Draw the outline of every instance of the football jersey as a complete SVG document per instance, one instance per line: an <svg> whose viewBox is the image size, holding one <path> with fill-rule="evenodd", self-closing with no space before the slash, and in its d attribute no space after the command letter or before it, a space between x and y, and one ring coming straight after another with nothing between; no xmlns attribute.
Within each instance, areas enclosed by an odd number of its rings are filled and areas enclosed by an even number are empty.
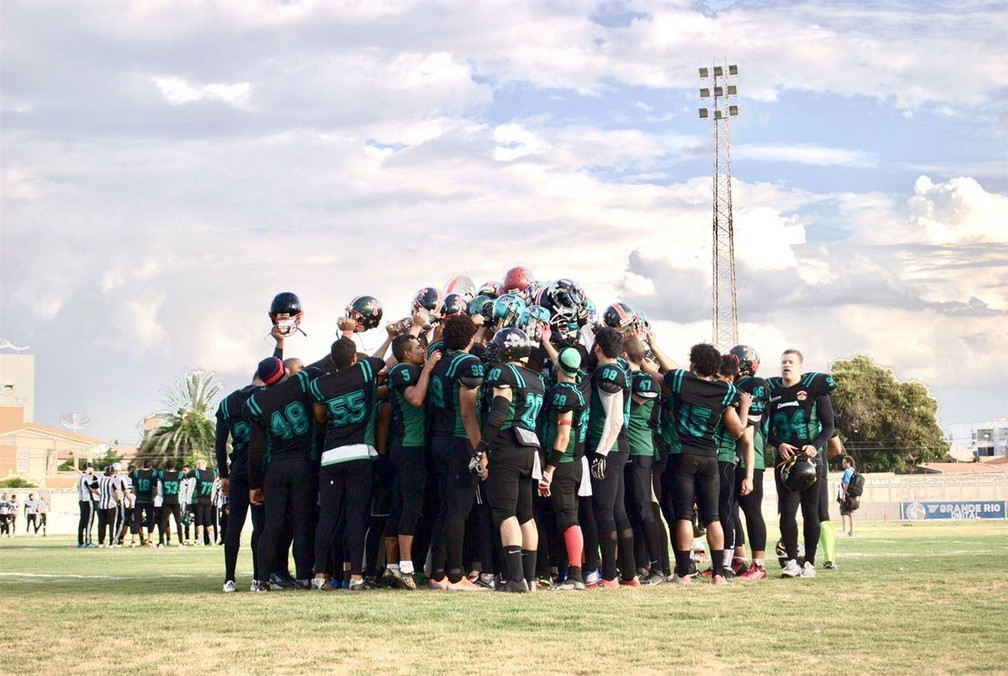
<svg viewBox="0 0 1008 676"><path fill-rule="evenodd" d="M762 378L746 376L734 384L740 391L749 393L752 397L748 415L748 425L754 428L753 438L754 452L754 470L765 470L765 427L764 422L769 396L769 392L766 381ZM739 454L741 459L740 466L745 467L744 458ZM737 450L741 450L740 444Z"/></svg>
<svg viewBox="0 0 1008 676"><path fill-rule="evenodd" d="M158 481L159 481L163 503L168 505L179 504L182 479L181 473L177 470L160 470L156 472Z"/></svg>
<svg viewBox="0 0 1008 676"><path fill-rule="evenodd" d="M561 464L580 460L584 452L584 443L588 420L588 406L583 393L575 383L569 382L555 383L546 394L545 412L543 416L543 428L544 432L543 447L551 459L555 453L554 442L557 436L557 416L569 412L573 413L568 443L560 458L555 460ZM550 465L555 463L550 459Z"/></svg>
<svg viewBox="0 0 1008 676"><path fill-rule="evenodd" d="M248 385L233 392L220 402L216 415L217 425L226 427L231 437L232 447L230 458L230 462L221 462L218 456L218 469L222 478L228 478L233 473L247 473L248 445L250 434L249 424L243 414L244 406L248 399L258 388L253 385Z"/></svg>
<svg viewBox="0 0 1008 676"><path fill-rule="evenodd" d="M832 393L836 387L835 382L831 375L811 372L802 375L798 382L790 386L785 386L780 377L774 377L766 380L769 397L766 415L769 421L768 439L775 448L784 443L800 447L811 442L818 433L812 434L810 428L815 410L815 402L819 396Z"/></svg>
<svg viewBox="0 0 1008 676"><path fill-rule="evenodd" d="M309 391L310 381L320 373L312 367L306 367L296 374L273 386L259 388L251 394L242 410L245 418L265 433L262 464L263 468L274 460L281 458L317 458L316 426L313 410L313 399Z"/></svg>
<svg viewBox="0 0 1008 676"><path fill-rule="evenodd" d="M431 416L431 434L464 438L468 437L462 421L459 397L463 388L477 388L477 410L479 406L480 388L484 375L484 368L479 358L466 352L456 351L445 354L432 371L428 388L427 403Z"/></svg>
<svg viewBox="0 0 1008 676"><path fill-rule="evenodd" d="M190 472L187 478L194 480L193 490L189 501L193 504L207 505L211 504L211 497L215 478L214 473L210 470L203 470L195 469Z"/></svg>
<svg viewBox="0 0 1008 676"><path fill-rule="evenodd" d="M385 366L384 360L376 357L368 357L351 366L317 378L310 384L310 393L314 402L323 406L326 410L325 437L322 464L325 465L370 457L368 449L362 448L356 453L329 453L335 449L366 445L373 447L375 443L376 407L378 374Z"/></svg>
<svg viewBox="0 0 1008 676"><path fill-rule="evenodd" d="M654 444L654 435L657 424L657 417L660 409L659 403L660 387L651 375L639 370L631 373L631 401L629 423L627 430L629 446L631 455L653 457L655 453ZM639 397L640 402L632 400Z"/></svg>
<svg viewBox="0 0 1008 676"><path fill-rule="evenodd" d="M731 384L718 380L706 380L689 371L675 368L664 375L664 383L669 390L676 417L675 433L681 444L681 452L712 457L716 456L722 437L725 433L721 420L725 409L738 403L740 396L739 391Z"/></svg>
<svg viewBox="0 0 1008 676"><path fill-rule="evenodd" d="M416 384L421 374L421 368L413 363L401 362L390 368L388 374L388 386L393 413L389 433L389 442L391 446L406 447L426 446L427 430L427 418L424 406L415 407L406 400L405 391Z"/></svg>
<svg viewBox="0 0 1008 676"><path fill-rule="evenodd" d="M155 470L151 469L135 469L131 474L135 494L137 503L148 504L153 502L155 479L156 481Z"/></svg>
<svg viewBox="0 0 1008 676"><path fill-rule="evenodd" d="M545 387L539 374L521 366L511 363L496 365L490 371L486 380L488 398L493 396L492 390L496 388L512 390L512 397L508 410L500 427L501 432L515 428L520 428L533 434L537 431L539 414L544 401Z"/></svg>
<svg viewBox="0 0 1008 676"><path fill-rule="evenodd" d="M610 451L625 451L629 449L627 434L631 404L631 388L629 373L617 363L598 364L591 376L591 390L589 406L589 426L587 436L590 451L595 451L604 431L606 415L602 403L600 393L608 393L612 394L623 392L623 412L619 434Z"/></svg>

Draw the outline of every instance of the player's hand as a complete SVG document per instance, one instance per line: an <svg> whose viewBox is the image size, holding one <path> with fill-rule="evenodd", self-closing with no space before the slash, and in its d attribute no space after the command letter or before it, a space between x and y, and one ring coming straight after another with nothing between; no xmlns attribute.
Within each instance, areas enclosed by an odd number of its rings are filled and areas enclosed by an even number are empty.
<svg viewBox="0 0 1008 676"><path fill-rule="evenodd" d="M473 322L476 327L482 327L485 322L485 318L480 314L476 314L471 316Z"/></svg>
<svg viewBox="0 0 1008 676"><path fill-rule="evenodd" d="M338 323L338 327L341 332L345 335L349 332L351 334L355 332L356 326L356 322L354 319L347 317L341 317Z"/></svg>
<svg viewBox="0 0 1008 676"><path fill-rule="evenodd" d="M263 492L262 488L250 489L249 502L254 505L259 506L263 505Z"/></svg>
<svg viewBox="0 0 1008 676"><path fill-rule="evenodd" d="M798 448L790 444L782 443L778 448L778 452L783 460L788 460L794 455L798 452Z"/></svg>
<svg viewBox="0 0 1008 676"><path fill-rule="evenodd" d="M597 454L591 465L591 471L592 477L600 481L605 479L606 463L606 456L601 454Z"/></svg>
<svg viewBox="0 0 1008 676"><path fill-rule="evenodd" d="M552 330L550 326L546 324L541 331L540 341L544 347L549 344L551 340L552 334Z"/></svg>
<svg viewBox="0 0 1008 676"><path fill-rule="evenodd" d="M391 337L395 337L399 332L400 327L398 322L388 322L385 327L386 333Z"/></svg>
<svg viewBox="0 0 1008 676"><path fill-rule="evenodd" d="M279 347L283 345L285 338L284 334L281 331L279 326L275 325L271 329L270 333L277 345Z"/></svg>
<svg viewBox="0 0 1008 676"><path fill-rule="evenodd" d="M544 471L538 483L538 492L541 497L550 497L550 489L552 478L552 473L550 472Z"/></svg>
<svg viewBox="0 0 1008 676"><path fill-rule="evenodd" d="M806 455L810 458L814 458L817 456L818 452L814 445L808 444L804 446L803 445L802 449Z"/></svg>
<svg viewBox="0 0 1008 676"><path fill-rule="evenodd" d="M428 372L432 371L433 369L443 356L443 354L439 349L428 356L427 357L423 369Z"/></svg>
<svg viewBox="0 0 1008 676"><path fill-rule="evenodd" d="M655 343L656 337L653 330L649 329L645 329L644 334L646 340L649 346L653 349Z"/></svg>
<svg viewBox="0 0 1008 676"><path fill-rule="evenodd" d="M740 494L743 496L749 495L753 489L753 482L752 478L744 478L742 482Z"/></svg>
<svg viewBox="0 0 1008 676"><path fill-rule="evenodd" d="M753 398L751 394L747 392L740 392L740 408L743 410L747 410L750 408Z"/></svg>
<svg viewBox="0 0 1008 676"><path fill-rule="evenodd" d="M468 468L473 475L483 478L484 467L483 462L486 454L479 450L477 450L472 456L469 463Z"/></svg>
<svg viewBox="0 0 1008 676"><path fill-rule="evenodd" d="M220 486L222 492L225 496L229 496L230 482L229 478L222 478Z"/></svg>

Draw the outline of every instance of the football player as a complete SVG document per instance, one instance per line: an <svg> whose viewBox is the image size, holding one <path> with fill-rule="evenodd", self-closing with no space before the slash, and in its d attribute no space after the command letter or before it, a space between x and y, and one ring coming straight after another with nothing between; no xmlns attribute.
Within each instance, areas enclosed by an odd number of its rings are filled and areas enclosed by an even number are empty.
<svg viewBox="0 0 1008 676"><path fill-rule="evenodd" d="M752 492L742 493L742 483L748 474L749 461L744 454L741 458L741 473L736 470L735 494L737 507L743 512L749 537L753 561L745 568L745 544L744 533L736 513L735 524L736 537L732 568L735 573L745 580L762 579L766 577L765 565L766 529L765 521L762 513L765 433L766 422L765 413L768 400L768 389L765 380L756 376L760 361L759 353L753 348L745 345L737 345L729 351L738 363L739 371L734 381L736 388L751 395L745 435L751 439L753 451Z"/></svg>
<svg viewBox="0 0 1008 676"><path fill-rule="evenodd" d="M578 514L578 487L581 482L585 435L588 421L588 405L577 383L582 359L579 352L573 348L566 348L555 357L554 382L546 394L546 410L544 414L545 446L547 450L546 463L538 488L541 495L550 497L558 528L563 538L569 564L566 579L556 586L556 590L585 590L582 563L585 541Z"/></svg>
<svg viewBox="0 0 1008 676"><path fill-rule="evenodd" d="M724 537L718 517L718 476L717 451L720 434L726 432L737 438L743 434L744 428L733 406L741 398L734 386L716 379L721 363L721 354L710 344L696 344L690 350L690 370L675 369L667 371L663 377L663 388L668 391L675 414L675 433L681 447L679 452L671 456L671 465L676 537L676 572L673 583L690 584L690 552L692 548L694 503L699 506L700 516L706 530L712 565L712 582L719 585L726 582L723 572Z"/></svg>
<svg viewBox="0 0 1008 676"><path fill-rule="evenodd" d="M440 503L433 527L431 548L432 570L430 586L435 589L475 590L480 588L467 579L463 580L463 548L465 525L474 500L477 478L469 471L469 462L480 440L480 430L477 411L484 372L481 360L469 353L477 327L468 316L454 316L444 322L442 338L444 355L432 371L428 392L431 430L432 468L437 484Z"/></svg>
<svg viewBox="0 0 1008 676"><path fill-rule="evenodd" d="M661 389L653 376L640 368L645 356L645 346L637 337L624 338L623 350L631 371L631 401L629 423L627 430L629 453L625 474L627 504L635 532L635 541L644 544L637 550L645 556L638 560L641 565L647 560L645 583L655 585L665 582L668 571L662 569L662 549L667 547L662 536L663 527L656 517L652 504L652 470L655 460L654 435L660 408L657 404Z"/></svg>
<svg viewBox="0 0 1008 676"><path fill-rule="evenodd" d="M156 475L160 494L162 498L162 503L159 515L159 547L166 543L169 547L171 543L171 535L169 529L169 516L173 517L175 523L178 546L183 547L183 533L180 501L179 503L182 479L182 473L175 469L175 459L169 458L164 463L163 469L159 470Z"/></svg>
<svg viewBox="0 0 1008 676"><path fill-rule="evenodd" d="M248 469L250 504L265 506L265 524L258 545L260 573L264 574L285 567L286 548L280 550L285 523L289 517L293 531L293 550L298 586L308 588L311 574L312 518L316 497L312 490L317 484L316 424L312 411L313 401L309 392L309 385L314 376L321 375L315 367L307 367L289 376L282 360L271 356L259 363L256 373L265 386L248 397L241 414L249 421ZM270 591L269 583L261 579L255 591Z"/></svg>
<svg viewBox="0 0 1008 676"><path fill-rule="evenodd" d="M476 470L486 479L492 514L499 529L507 570L507 582L502 591L527 592L533 589L538 545L538 533L533 517L531 480L536 473L540 443L536 431L545 390L539 373L526 368L531 350L531 344L526 334L516 327L499 330L493 337L491 345L496 361L487 378L487 385L493 397L473 458Z"/></svg>
<svg viewBox="0 0 1008 676"><path fill-rule="evenodd" d="M349 590L363 590L365 586L362 571L365 540L373 482L372 459L378 455L375 446L376 407L379 383L384 380L385 361L379 356L366 357L359 362L355 342L344 337L334 343L330 352L335 371L314 380L309 387L314 404L314 418L325 430L324 451L321 455L318 498L319 520L315 537L315 571L311 589L322 590L326 586L325 564L332 547L340 515L345 519L344 546L337 549L348 553L350 565Z"/></svg>
<svg viewBox="0 0 1008 676"><path fill-rule="evenodd" d="M836 388L832 376L814 372L803 374L803 356L797 349L784 350L781 359L781 376L768 379L769 402L767 412L769 423L768 439L777 452L776 478L781 535L788 559L781 576L790 578L815 576L815 558L820 532L819 509L819 481L815 482L802 491L789 490L783 481L781 473L783 464L797 454L815 459L816 465L826 462L822 451L834 431L834 415L829 395ZM798 529L796 514L800 503L804 524L805 565L800 568L797 562ZM810 428L814 413L818 419L818 431Z"/></svg>
<svg viewBox="0 0 1008 676"><path fill-rule="evenodd" d="M386 529L386 576L393 585L412 590L416 588L412 555L412 547L428 474L427 457L427 419L425 407L431 372L444 355L438 350L428 357L414 334L408 333L396 337L392 343L393 355L398 363L388 370L389 397L392 408L392 419L389 432L389 458L395 469L393 484L393 503Z"/></svg>
<svg viewBox="0 0 1008 676"><path fill-rule="evenodd" d="M624 467L629 457L627 430L631 401L631 389L629 373L617 362L623 352L623 336L613 327L601 327L596 333L591 352L597 364L592 374L592 381L587 448L591 456L592 496L601 550L602 568L600 587L618 589L620 585L639 586L633 547L633 530L626 512ZM620 558L619 580L617 580L617 550Z"/></svg>

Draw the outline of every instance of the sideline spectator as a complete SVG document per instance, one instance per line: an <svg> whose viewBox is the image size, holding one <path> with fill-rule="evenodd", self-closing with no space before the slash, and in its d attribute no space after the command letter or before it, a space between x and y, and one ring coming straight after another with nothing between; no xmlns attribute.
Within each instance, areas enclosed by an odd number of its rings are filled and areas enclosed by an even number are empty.
<svg viewBox="0 0 1008 676"><path fill-rule="evenodd" d="M841 480L840 491L838 495L838 501L840 504L840 511L842 519L842 528L841 537L854 537L854 512L859 508L859 498L852 496L848 496L848 488L856 469L856 465L853 457L849 455L844 455L843 464L844 471Z"/></svg>

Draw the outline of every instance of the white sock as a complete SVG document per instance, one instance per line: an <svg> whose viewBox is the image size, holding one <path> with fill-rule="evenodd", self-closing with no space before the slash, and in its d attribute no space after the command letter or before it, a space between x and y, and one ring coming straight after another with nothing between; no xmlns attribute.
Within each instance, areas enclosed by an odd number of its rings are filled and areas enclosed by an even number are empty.
<svg viewBox="0 0 1008 676"><path fill-rule="evenodd" d="M399 564L392 563L387 565L387 568L393 572L399 572L400 568Z"/></svg>
<svg viewBox="0 0 1008 676"><path fill-rule="evenodd" d="M398 568L403 575L410 575L414 574L414 568L412 560L406 561L400 561Z"/></svg>
<svg viewBox="0 0 1008 676"><path fill-rule="evenodd" d="M723 562L724 567L730 567L734 559L734 548L730 549L724 549Z"/></svg>
<svg viewBox="0 0 1008 676"><path fill-rule="evenodd" d="M757 567L762 568L764 567L764 559L760 558L755 558L754 557L753 562Z"/></svg>

